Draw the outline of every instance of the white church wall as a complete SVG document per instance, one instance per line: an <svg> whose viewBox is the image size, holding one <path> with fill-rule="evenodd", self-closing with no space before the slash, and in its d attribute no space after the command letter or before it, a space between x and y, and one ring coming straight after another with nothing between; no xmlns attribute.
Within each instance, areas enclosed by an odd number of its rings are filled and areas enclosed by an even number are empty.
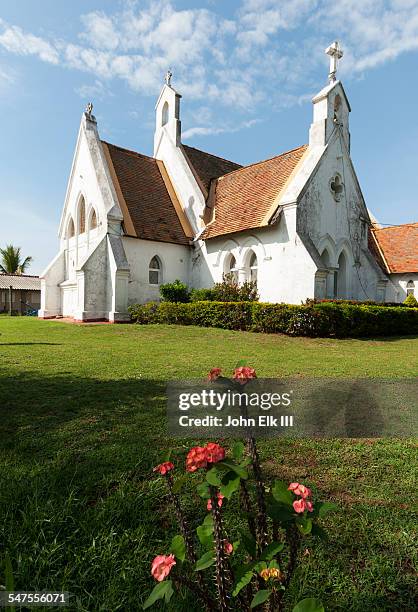
<svg viewBox="0 0 418 612"><path fill-rule="evenodd" d="M191 251L189 247L169 243L138 239L124 236L122 240L130 270L128 288L128 303L143 303L160 300L159 285L163 283L168 283L178 279L190 286L190 261ZM153 256L157 256L161 263L160 284L156 284L149 284L149 265Z"/></svg>
<svg viewBox="0 0 418 612"><path fill-rule="evenodd" d="M252 251L257 255L257 286L261 302L282 302L298 304L310 297L314 298L314 288L316 267L304 246L295 234L295 207L288 207L284 212L278 224L273 226L200 242L193 264L192 277L194 285L200 287L209 287L222 280L223 274L229 271L228 265L231 254L235 257L239 281L250 280L249 258Z"/></svg>
<svg viewBox="0 0 418 612"><path fill-rule="evenodd" d="M391 281L386 301L395 302L403 302L407 296L407 290L413 290L413 293L416 299L418 299L418 273L393 273L389 275L390 281ZM413 287L407 286L411 282L413 283Z"/></svg>
<svg viewBox="0 0 418 612"><path fill-rule="evenodd" d="M60 251L41 275L41 307L37 314L41 318L53 317L61 314L61 291L58 284L64 280L65 268L64 252Z"/></svg>

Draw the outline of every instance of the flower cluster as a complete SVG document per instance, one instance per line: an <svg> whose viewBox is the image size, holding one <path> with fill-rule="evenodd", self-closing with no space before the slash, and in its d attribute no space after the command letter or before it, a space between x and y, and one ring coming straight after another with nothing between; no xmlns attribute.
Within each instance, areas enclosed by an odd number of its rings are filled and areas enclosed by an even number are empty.
<svg viewBox="0 0 418 612"><path fill-rule="evenodd" d="M161 475L165 475L168 472L174 469L174 464L170 462L167 461L160 464L153 468L154 472L158 471Z"/></svg>
<svg viewBox="0 0 418 612"><path fill-rule="evenodd" d="M208 376L208 380L210 381L214 381L218 379L221 374L222 371L221 368L212 368L209 373Z"/></svg>
<svg viewBox="0 0 418 612"><path fill-rule="evenodd" d="M224 495L223 495L219 492L217 493L218 503L217 501L218 507L221 507L223 503ZM210 498L207 503L207 510L211 510L212 508L212 502Z"/></svg>
<svg viewBox="0 0 418 612"><path fill-rule="evenodd" d="M292 491L296 495L301 497L293 502L293 507L296 513L302 513L306 510L312 513L313 509L313 503L306 498L311 497L312 494L310 489L302 484L296 483L290 483L288 490Z"/></svg>
<svg viewBox="0 0 418 612"><path fill-rule="evenodd" d="M270 580L271 579L280 580L284 577L283 576L282 572L277 568L265 568L260 572L260 576L266 581Z"/></svg>
<svg viewBox="0 0 418 612"><path fill-rule="evenodd" d="M225 457L225 450L218 444L210 442L204 447L197 446L192 448L187 455L186 460L186 470L189 472L194 472L201 468L207 467L208 464L216 463L223 460Z"/></svg>
<svg viewBox="0 0 418 612"><path fill-rule="evenodd" d="M155 557L152 563L151 568L151 574L156 580L160 582L164 580L169 574L173 566L177 564L176 563L173 553L169 555L159 555Z"/></svg>
<svg viewBox="0 0 418 612"><path fill-rule="evenodd" d="M257 378L256 374L255 369L247 366L243 366L235 369L233 374L233 378L242 385L246 384L249 380Z"/></svg>

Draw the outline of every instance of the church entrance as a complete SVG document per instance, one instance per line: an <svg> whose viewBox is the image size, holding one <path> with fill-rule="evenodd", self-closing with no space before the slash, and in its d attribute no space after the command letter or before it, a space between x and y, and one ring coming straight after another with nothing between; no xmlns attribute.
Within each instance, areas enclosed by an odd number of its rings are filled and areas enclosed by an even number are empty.
<svg viewBox="0 0 418 612"><path fill-rule="evenodd" d="M344 252L341 252L338 261L338 269L334 276L335 287L334 288L334 295L339 299L347 299L347 260Z"/></svg>

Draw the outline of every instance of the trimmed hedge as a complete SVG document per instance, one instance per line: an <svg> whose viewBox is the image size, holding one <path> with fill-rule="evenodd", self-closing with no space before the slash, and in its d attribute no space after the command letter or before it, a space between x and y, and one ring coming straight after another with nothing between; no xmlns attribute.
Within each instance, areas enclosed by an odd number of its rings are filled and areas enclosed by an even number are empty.
<svg viewBox="0 0 418 612"><path fill-rule="evenodd" d="M129 308L132 320L140 324L157 323L189 325L271 333L283 333L296 336L325 337L367 337L418 334L418 309L381 306L345 304L328 302L306 305L271 304L254 302L220 302L202 301L187 303L176 303L164 302L160 303L136 304Z"/></svg>

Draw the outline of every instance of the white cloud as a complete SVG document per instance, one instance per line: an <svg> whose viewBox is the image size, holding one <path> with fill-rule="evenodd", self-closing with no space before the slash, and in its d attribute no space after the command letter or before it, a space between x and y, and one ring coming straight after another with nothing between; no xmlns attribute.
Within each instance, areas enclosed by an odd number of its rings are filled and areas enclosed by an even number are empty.
<svg viewBox="0 0 418 612"><path fill-rule="evenodd" d="M112 50L117 48L119 44L119 36L114 26L112 19L102 12L97 11L82 16L81 19L85 27L85 32L80 34L80 38L86 41L90 45L98 49L102 48Z"/></svg>
<svg viewBox="0 0 418 612"><path fill-rule="evenodd" d="M235 126L216 127L212 126L200 127L198 126L190 128L182 133L182 138L186 140L193 137L198 136L202 136L215 135L225 133L234 133L240 131L240 130L249 128L257 124L262 120L258 119L253 119L248 121L243 122Z"/></svg>
<svg viewBox="0 0 418 612"><path fill-rule="evenodd" d="M59 54L52 44L45 40L30 33L25 33L19 26L9 26L2 20L0 20L0 26L3 30L0 36L0 45L4 47L7 51L20 55L36 55L43 61L54 64L59 64Z"/></svg>

